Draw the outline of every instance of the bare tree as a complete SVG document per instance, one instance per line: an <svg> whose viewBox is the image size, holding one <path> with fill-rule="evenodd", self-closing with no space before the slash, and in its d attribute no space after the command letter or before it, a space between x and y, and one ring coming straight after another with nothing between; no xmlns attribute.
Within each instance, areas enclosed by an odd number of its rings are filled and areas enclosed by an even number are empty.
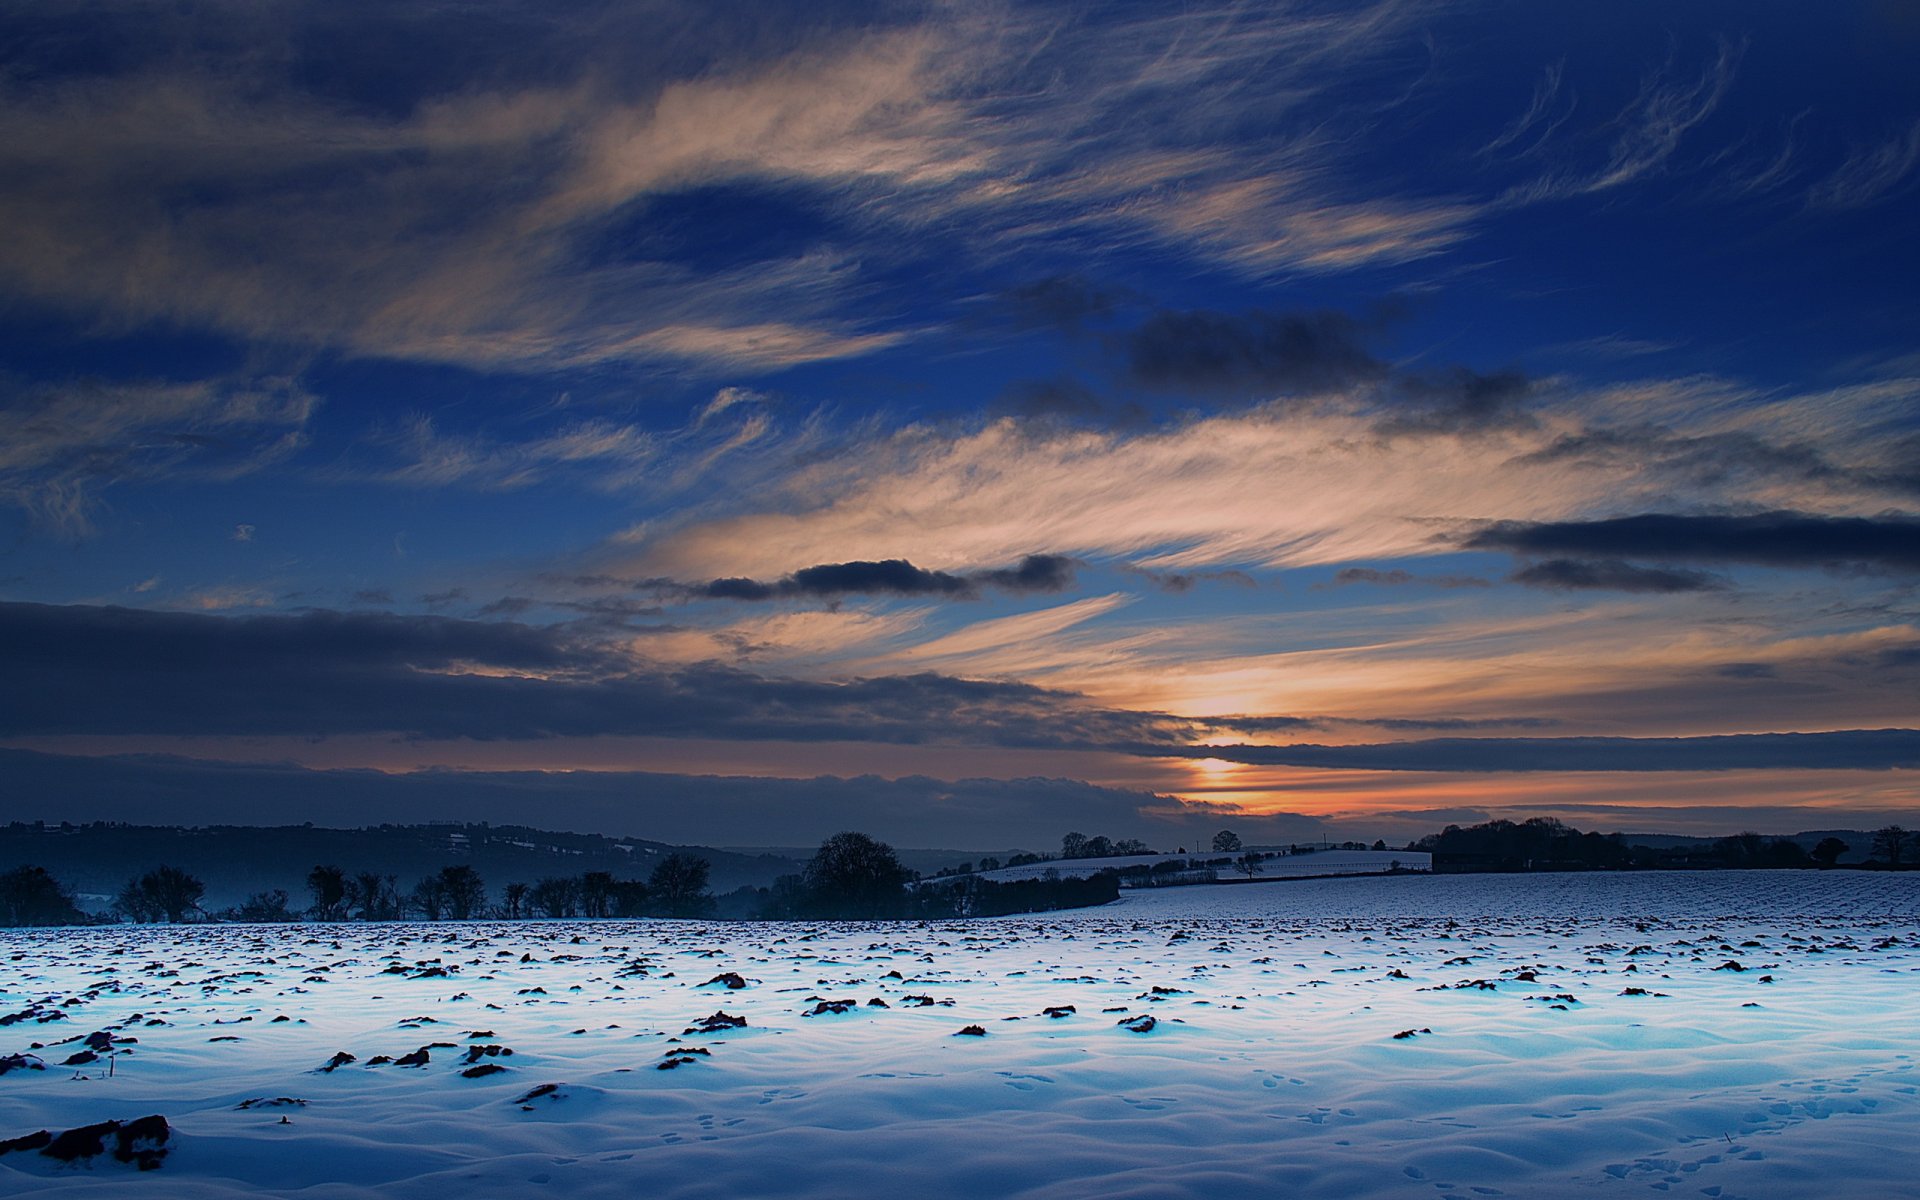
<svg viewBox="0 0 1920 1200"><path fill-rule="evenodd" d="M652 904L662 915L676 917L691 917L703 915L712 905L712 899L707 890L710 866L707 860L686 853L674 853L661 860L652 870L648 883L648 892Z"/></svg>
<svg viewBox="0 0 1920 1200"><path fill-rule="evenodd" d="M350 884L341 868L334 865L316 865L307 877L307 887L313 898L312 915L319 921L337 921L345 918L349 906Z"/></svg>
<svg viewBox="0 0 1920 1200"><path fill-rule="evenodd" d="M397 913L399 903L394 876L384 876L376 872L367 871L356 874L351 881L348 906L358 909L361 920L372 921L392 919Z"/></svg>
<svg viewBox="0 0 1920 1200"><path fill-rule="evenodd" d="M138 921L154 921L181 922L188 912L197 910L205 889L204 883L183 870L172 866L162 865L142 876L129 880L116 899L115 907L131 919Z"/></svg>
<svg viewBox="0 0 1920 1200"><path fill-rule="evenodd" d="M1219 853L1231 853L1239 851L1242 847L1242 842L1238 835L1230 830L1223 830L1215 834L1212 840L1212 849Z"/></svg>
<svg viewBox="0 0 1920 1200"><path fill-rule="evenodd" d="M603 918L608 916L615 883L613 875L605 871L590 871L580 877L580 901L583 915L590 918Z"/></svg>
<svg viewBox="0 0 1920 1200"><path fill-rule="evenodd" d="M71 895L59 881L42 867L28 865L0 874L0 925L15 926L75 924L84 920L85 916L74 903Z"/></svg>
<svg viewBox="0 0 1920 1200"><path fill-rule="evenodd" d="M421 879L415 886L411 894L412 907L427 921L441 921L445 908L446 898L440 878L438 874Z"/></svg>
<svg viewBox="0 0 1920 1200"><path fill-rule="evenodd" d="M577 916L579 896L579 881L571 877L546 877L534 884L528 896L530 906L551 919Z"/></svg>
<svg viewBox="0 0 1920 1200"><path fill-rule="evenodd" d="M442 899L448 918L459 921L470 920L485 903L486 890L483 879L472 865L461 864L443 868L437 876Z"/></svg>
<svg viewBox="0 0 1920 1200"><path fill-rule="evenodd" d="M806 866L803 877L808 903L822 915L859 919L890 917L905 904L907 882L913 878L912 872L900 863L892 847L861 832L843 832L826 839Z"/></svg>
<svg viewBox="0 0 1920 1200"><path fill-rule="evenodd" d="M1884 857L1890 867L1898 868L1901 864L1904 852L1911 835L1902 826L1890 825L1874 831L1871 854L1876 857Z"/></svg>

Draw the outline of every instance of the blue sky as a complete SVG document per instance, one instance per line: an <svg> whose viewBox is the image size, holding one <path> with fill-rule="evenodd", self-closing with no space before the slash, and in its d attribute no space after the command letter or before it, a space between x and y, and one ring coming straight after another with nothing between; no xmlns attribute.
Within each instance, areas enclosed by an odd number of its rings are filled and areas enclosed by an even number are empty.
<svg viewBox="0 0 1920 1200"><path fill-rule="evenodd" d="M0 745L58 758L43 815L81 803L87 756L156 754L346 770L599 771L607 781L673 778L656 799L570 818L635 832L700 811L713 777L844 778L844 809L810 789L794 837L884 812L901 842L969 833L924 820L897 781L1040 780L1022 817L982 807L975 845L1042 840L1062 819L1060 780L1104 796L1112 835L1159 838L1228 817L1278 837L1322 828L1417 832L1442 819L1540 811L1603 827L1799 829L1914 809L1920 351L1911 282L1920 263L1920 20L1901 4L1835 6L1215 5L988 6L74 5L0 20L0 211L12 233L0 250L0 632L23 665ZM682 697L680 721L637 695Z"/></svg>

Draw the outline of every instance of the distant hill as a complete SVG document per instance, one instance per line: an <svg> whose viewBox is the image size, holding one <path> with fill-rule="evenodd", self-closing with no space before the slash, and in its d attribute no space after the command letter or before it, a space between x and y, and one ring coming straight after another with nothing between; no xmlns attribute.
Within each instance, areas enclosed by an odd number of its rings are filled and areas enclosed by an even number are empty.
<svg viewBox="0 0 1920 1200"><path fill-rule="evenodd" d="M100 910L129 878L164 863L185 869L208 885L202 907L216 910L240 904L252 893L281 889L296 909L310 903L305 880L314 865L335 864L350 872L368 871L395 876L402 891L444 866L465 863L477 869L495 902L507 883L606 870L623 879L645 879L660 857L680 850L695 854L711 863L710 889L719 894L744 885L766 886L780 875L799 871L802 862L779 856L680 846L640 839L539 830L530 827L474 824L385 825L360 829L332 829L308 825L269 827L221 826L200 827L142 826L100 822L78 825L15 822L0 828L0 872L28 864L44 867L81 898L82 908Z"/></svg>
<svg viewBox="0 0 1920 1200"><path fill-rule="evenodd" d="M899 861L909 869L924 875L932 875L941 870L965 863L973 863L990 856L1003 861L1015 854L1022 853L1020 849L992 849L980 850L895 847L894 852ZM730 846L725 848L734 853L751 856L767 856L792 860L802 865L812 858L819 846L802 847L782 846Z"/></svg>
<svg viewBox="0 0 1920 1200"><path fill-rule="evenodd" d="M1837 860L1844 864L1863 862L1870 857L1873 835L1872 831L1837 829L1803 831L1779 836L1788 838L1810 852L1825 838L1834 837L1848 844L1850 850ZM1713 846L1721 837L1628 833L1621 835L1629 845L1638 845L1660 850L1704 850Z"/></svg>

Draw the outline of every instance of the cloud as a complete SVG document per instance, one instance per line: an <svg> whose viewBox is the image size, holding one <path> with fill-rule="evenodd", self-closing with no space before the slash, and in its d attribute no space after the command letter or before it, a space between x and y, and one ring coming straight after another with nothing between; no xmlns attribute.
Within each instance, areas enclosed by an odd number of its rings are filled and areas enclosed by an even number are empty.
<svg viewBox="0 0 1920 1200"><path fill-rule="evenodd" d="M163 323L408 359L540 369L637 360L672 370L783 366L870 354L912 336L874 284L888 271L1019 251L1161 244L1256 270L1330 270L1417 257L1458 241L1473 209L1448 200L1367 194L1330 169L1350 153L1316 101L1362 83L1397 91L1403 67L1391 53L1415 28L1394 3L1330 13L1302 6L1255 14L1226 4L1100 16L1045 10L939 8L853 16L829 6L717 21L700 5L566 11L507 5L487 14L406 15L301 4L224 12L237 36L196 40L194 55L174 54L184 18L88 4L45 21L59 32L22 40L21 64L0 89L10 119L0 142L0 212L12 234L0 250L0 288L116 329ZM659 216L674 203L698 196L756 196L804 220L759 221L767 244L719 265L710 235ZM385 69L333 72L347 29L360 60L375 54ZM1227 118L1255 106L1267 115L1263 132L1235 132ZM69 63L108 57L116 72L80 74ZM869 324L844 318L856 299Z"/></svg>
<svg viewBox="0 0 1920 1200"><path fill-rule="evenodd" d="M1370 327L1338 311L1285 314L1258 311L1236 314L1195 310L1158 312L1117 339L1115 344L1124 353L1128 377L1145 387L1183 392L1229 393L1265 399L1280 394L1308 395L1342 390L1383 377L1387 368L1363 346Z"/></svg>
<svg viewBox="0 0 1920 1200"><path fill-rule="evenodd" d="M1867 414L1833 414L1845 424L1827 430L1826 446L1799 430L1782 430L1780 436L1739 428L1683 433L1672 429L1636 425L1590 428L1562 435L1535 453L1537 460L1604 469L1630 464L1673 481L1675 485L1705 490L1738 486L1756 496L1825 496L1845 504L1865 494L1920 497L1920 468L1914 467L1913 435L1884 429Z"/></svg>
<svg viewBox="0 0 1920 1200"><path fill-rule="evenodd" d="M1594 165L1561 167L1511 191L1509 202L1527 203L1600 192L1642 181L1670 169L1688 135L1715 113L1733 86L1748 43L1718 39L1715 53L1696 75L1682 70L1672 52L1661 66L1645 75L1635 96L1603 127L1613 132L1604 162ZM1554 68L1536 91L1527 111L1486 149L1495 150L1528 132L1550 116L1562 81L1559 68ZM1571 101L1560 118L1551 121L1528 149L1540 153L1551 133L1572 113Z"/></svg>
<svg viewBox="0 0 1920 1200"><path fill-rule="evenodd" d="M1233 716L1208 719L1202 723L1211 731L1222 730L1250 734L1289 732L1333 726L1353 726L1410 732L1460 731L1499 728L1548 728L1563 724L1554 718L1510 716L1478 718L1440 717L1420 718L1371 718L1320 716Z"/></svg>
<svg viewBox="0 0 1920 1200"><path fill-rule="evenodd" d="M1460 365L1443 371L1403 374L1395 380L1387 395L1394 411L1382 419L1380 428L1384 434L1460 434L1493 429L1530 426L1534 421L1525 404L1537 393L1535 381L1515 370L1485 374Z"/></svg>
<svg viewBox="0 0 1920 1200"><path fill-rule="evenodd" d="M1014 567L989 570L980 573L975 577L987 585L1014 593L1059 592L1071 587L1075 583L1076 560L1060 555L1027 555Z"/></svg>
<svg viewBox="0 0 1920 1200"><path fill-rule="evenodd" d="M1145 580L1157 589L1174 594L1185 594L1202 582L1224 583L1240 588L1255 588L1259 584L1249 573L1237 570L1175 572L1155 571L1123 563L1118 566L1123 572Z"/></svg>
<svg viewBox="0 0 1920 1200"><path fill-rule="evenodd" d="M1554 590L1608 590L1641 593L1672 593L1725 590L1729 585L1724 578L1698 571L1642 567L1617 560L1581 560L1554 558L1530 564L1512 573L1508 578L1525 586Z"/></svg>
<svg viewBox="0 0 1920 1200"><path fill-rule="evenodd" d="M291 456L306 444L307 427L319 401L292 379L261 378L178 383L82 383L57 386L15 386L16 395L0 411L0 503L21 507L36 523L62 536L79 537L93 533L107 491L121 483L159 479L231 480L260 471Z"/></svg>
<svg viewBox="0 0 1920 1200"><path fill-rule="evenodd" d="M1558 103L1564 79L1565 60L1544 68L1527 109L1477 152L1479 156L1487 156L1504 151L1527 137L1529 143L1510 152L1517 155L1524 155L1551 136L1555 129L1571 115L1575 102L1570 99L1559 116L1552 115Z"/></svg>
<svg viewBox="0 0 1920 1200"><path fill-rule="evenodd" d="M97 607L0 604L0 657L8 662L12 684L0 701L0 735L94 733L327 735L379 731L426 738L523 739L607 734L1027 746L1086 746L1187 736L1191 723L1162 714L1099 708L1070 693L1024 684L961 679L928 673L828 681L769 677L709 662L662 666L614 645L584 641L566 628L419 616L317 611L295 616L218 617Z"/></svg>
<svg viewBox="0 0 1920 1200"><path fill-rule="evenodd" d="M1030 670L1069 654L1057 635L1130 604L1132 598L1123 593L1111 593L1034 611L975 622L949 633L877 657L865 665L876 666L944 660L957 661L971 674L1004 676L1022 669Z"/></svg>
<svg viewBox="0 0 1920 1200"><path fill-rule="evenodd" d="M1383 586L1402 586L1415 585L1435 587L1444 589L1483 588L1492 586L1489 580L1468 576L1442 575L1418 575L1402 569L1382 569L1351 567L1337 571L1332 582L1337 586L1364 584Z"/></svg>
<svg viewBox="0 0 1920 1200"><path fill-rule="evenodd" d="M1160 757L1213 758L1239 763L1361 770L1439 772L1620 772L1770 770L1899 770L1920 768L1920 729L1882 729L1805 733L1759 733L1691 737L1447 738L1347 746L1303 744L1285 746L1201 745L1174 750L1142 748L1141 753Z"/></svg>
<svg viewBox="0 0 1920 1200"><path fill-rule="evenodd" d="M1597 520L1546 522L1502 521L1468 534L1461 543L1465 548L1502 550L1522 554L1576 554L1793 567L1858 565L1902 572L1920 570L1920 518L1897 514L1874 517L1834 516L1780 510L1748 515L1686 515L1653 513Z"/></svg>
<svg viewBox="0 0 1920 1200"><path fill-rule="evenodd" d="M1016 566L975 572L965 576L919 568L904 559L831 563L804 568L776 581L766 582L744 577L720 578L692 590L704 598L760 601L797 598L828 599L857 594L977 600L984 586L1017 594L1061 591L1073 586L1076 562L1064 556L1042 554L1023 557Z"/></svg>
<svg viewBox="0 0 1920 1200"><path fill-rule="evenodd" d="M940 780L919 775L794 778L693 775L630 771L419 771L401 774L145 755L87 758L0 749L0 770L32 802L17 815L64 820L151 821L156 811L181 824L257 824L262 796L269 796L279 820L307 820L338 827L435 820L484 821L599 832L696 845L810 846L845 828L859 829L898 846L983 850L1052 849L1069 828L1144 839L1168 849L1219 828L1220 817L1206 805L1188 805L1172 797L1054 778ZM1319 839L1323 826L1311 817L1285 813L1234 817L1235 828L1280 840Z"/></svg>
<svg viewBox="0 0 1920 1200"><path fill-rule="evenodd" d="M1090 322L1113 316L1123 302L1131 297L1131 293L1111 286L1095 283L1077 274L1056 274L1032 280L1005 290L996 297L998 309L1018 327L1049 329L1077 334Z"/></svg>
<svg viewBox="0 0 1920 1200"><path fill-rule="evenodd" d="M807 453L757 455L752 489L709 488L722 499L637 528L590 557L586 570L632 577L776 579L811 564L910 557L919 568L955 574L996 567L1040 547L1075 558L1117 560L1158 573L1326 564L1385 570L1377 561L1440 555L1462 548L1446 531L1493 521L1552 524L1677 503L1706 513L1817 509L1862 518L1920 496L1920 478L1911 463L1914 380L1889 380L1813 393L1767 393L1712 377L1653 378L1590 388L1571 380L1464 371L1396 374L1352 391L1211 410L1201 405L1157 421L1077 423L1004 417L932 421L891 429L871 424L833 435L815 422L762 437L768 448L806 437ZM1552 557L1636 560L1630 551L1572 548L1537 552Z"/></svg>
<svg viewBox="0 0 1920 1200"><path fill-rule="evenodd" d="M824 455L776 470L742 506L749 511L654 525L632 540L607 546L594 570L640 577L768 579L809 564L849 558L878 561L898 555L908 528L918 566L953 573L995 566L1045 545L1062 555L1127 557L1139 568L1160 572L1350 561L1437 553L1433 523L1471 513L1574 516L1619 495L1626 471L1577 473L1524 459L1546 436L1525 431L1470 439L1423 439L1417 454L1381 441L1370 414L1359 411L1276 411L1262 407L1142 430L1077 429L1000 419L971 430L924 426L859 438Z"/></svg>
<svg viewBox="0 0 1920 1200"><path fill-rule="evenodd" d="M1824 180L1809 189L1808 202L1816 207L1845 209L1865 207L1893 197L1911 189L1910 177L1920 162L1920 121L1915 121L1906 131L1874 146L1856 150Z"/></svg>
<svg viewBox="0 0 1920 1200"><path fill-rule="evenodd" d="M1585 188L1596 191L1627 183L1663 166L1674 154L1684 136L1714 112L1733 83L1746 44L1721 41L1713 62L1694 80L1675 79L1671 60L1661 71L1649 75L1639 94L1615 120L1620 130L1605 168Z"/></svg>
<svg viewBox="0 0 1920 1200"><path fill-rule="evenodd" d="M370 445L384 461L377 464L344 464L325 472L335 482L366 482L420 488L468 487L494 491L511 491L559 478L579 478L604 491L634 484L660 451L655 436L633 424L594 419L571 422L533 436L502 438L479 432L445 432L427 415L416 415L369 438Z"/></svg>

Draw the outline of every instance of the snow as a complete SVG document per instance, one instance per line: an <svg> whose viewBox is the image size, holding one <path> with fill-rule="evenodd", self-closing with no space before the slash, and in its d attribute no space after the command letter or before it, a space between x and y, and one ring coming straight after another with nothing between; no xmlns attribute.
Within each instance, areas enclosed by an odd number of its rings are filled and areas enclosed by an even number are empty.
<svg viewBox="0 0 1920 1200"><path fill-rule="evenodd" d="M150 1174L110 1161L65 1168L30 1153L0 1155L0 1196L126 1191L162 1197L524 1195L1169 1197L1247 1194L1319 1197L1646 1195L1878 1197L1903 1193L1920 1164L1911 1133L1920 1117L1920 1039L1911 1016L1920 963L1920 877L1838 871L1466 877L1422 875L1132 891L1099 910L934 924L732 924L654 921L88 929L0 932L0 1013L57 1003L70 1019L0 1028L0 1056L101 1029L140 1039L113 1062L57 1067L80 1043L37 1050L49 1069L0 1075L0 1137L161 1112L175 1128L169 1156ZM485 1079L460 1076L467 1045L511 1047ZM716 1011L746 1018L745 1028L682 1034ZM367 1065L439 1041L426 1066ZM823 1000L858 1000L849 1012L805 1016ZM337 1050L360 1061L315 1074ZM1144 1013L1156 1018L1150 1033L1119 1025ZM706 982L737 971L746 988Z"/></svg>

